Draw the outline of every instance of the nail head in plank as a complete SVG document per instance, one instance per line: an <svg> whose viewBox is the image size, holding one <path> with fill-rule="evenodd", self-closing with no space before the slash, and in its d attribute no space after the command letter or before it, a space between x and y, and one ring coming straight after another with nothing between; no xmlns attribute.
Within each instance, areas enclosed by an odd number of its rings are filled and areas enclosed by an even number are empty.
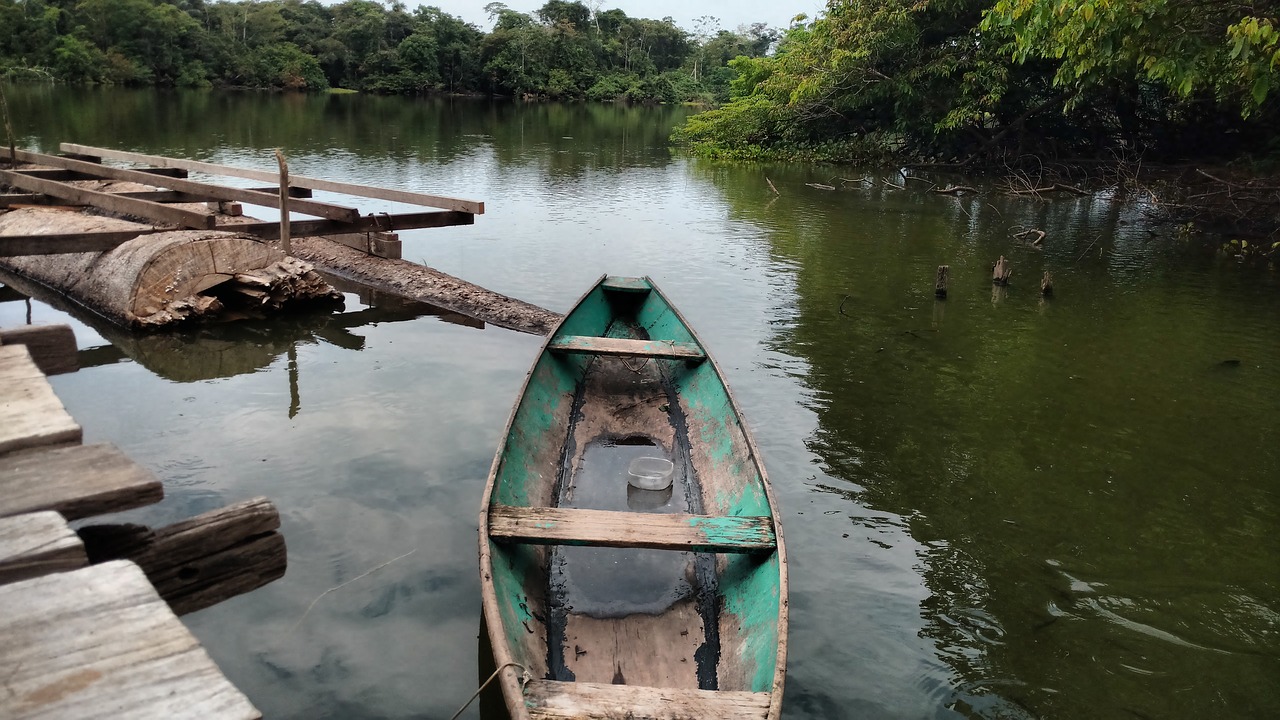
<svg viewBox="0 0 1280 720"><path fill-rule="evenodd" d="M134 563L117 561L0 586L0 638L0 668L6 668L5 692L0 695L0 716L21 720L40 718L111 718L154 719L182 717L236 720L257 720L262 715L221 673L190 631L177 619Z"/></svg>
<svg viewBox="0 0 1280 720"><path fill-rule="evenodd" d="M0 584L6 584L56 572L61 572L87 566L88 562L83 543L59 513L49 511L0 518Z"/></svg>
<svg viewBox="0 0 1280 720"><path fill-rule="evenodd" d="M300 187L430 207L434 207L474 214L484 214L484 202L383 188L373 187L300 176L291 176L291 184ZM203 162L149 155L67 143L61 143L60 151L92 155L104 158L136 162L146 162L156 165L275 183L279 176L275 173Z"/></svg>
<svg viewBox="0 0 1280 720"><path fill-rule="evenodd" d="M594 718L601 720L686 720L690 718L729 718L749 720L767 718L770 705L770 693L759 692L697 690L583 682L570 682L536 679L524 686L524 698L531 720Z"/></svg>
<svg viewBox="0 0 1280 720"><path fill-rule="evenodd" d="M724 553L740 553L772 550L777 546L771 518L766 516L713 516L622 512L569 508L523 507L496 505L489 510L489 533L490 537L534 544L577 545L603 547L645 548Z"/></svg>
<svg viewBox="0 0 1280 720"><path fill-rule="evenodd" d="M635 356L671 359L704 360L706 356L700 347L693 343L662 340L640 340L584 336L559 336L549 344L548 349L553 352L568 353L580 353L619 356Z"/></svg>
<svg viewBox="0 0 1280 720"><path fill-rule="evenodd" d="M32 359L24 345L0 346L0 454L20 449L67 442L81 442L82 429L67 412ZM5 477L0 470L0 479ZM6 499L0 496L0 503Z"/></svg>
<svg viewBox="0 0 1280 720"><path fill-rule="evenodd" d="M97 444L28 451L0 456L0 517L42 510L57 510L70 520L143 506L160 501L163 497L163 485L151 472L130 459L112 444Z"/></svg>

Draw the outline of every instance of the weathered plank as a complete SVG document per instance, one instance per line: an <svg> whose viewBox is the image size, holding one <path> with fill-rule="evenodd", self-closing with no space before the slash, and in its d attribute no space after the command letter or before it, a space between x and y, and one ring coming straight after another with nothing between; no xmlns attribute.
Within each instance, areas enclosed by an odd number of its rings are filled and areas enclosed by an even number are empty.
<svg viewBox="0 0 1280 720"><path fill-rule="evenodd" d="M17 720L122 718L143 719L196 718L252 720L262 717L249 701L224 677L195 638L162 601L141 570L131 562L119 561L0 586L0 638L0 668L4 668L4 691L0 696L0 716Z"/></svg>
<svg viewBox="0 0 1280 720"><path fill-rule="evenodd" d="M599 720L680 720L732 718L737 719L766 718L770 704L770 693L758 692L694 690L582 682L564 682L536 679L525 685L524 696L531 720L575 719L588 718Z"/></svg>
<svg viewBox="0 0 1280 720"><path fill-rule="evenodd" d="M57 168L53 169L19 169L14 171L26 176L59 181L79 181L101 179L95 174ZM160 177L183 178L188 177L188 171L176 168L133 168L137 171Z"/></svg>
<svg viewBox="0 0 1280 720"><path fill-rule="evenodd" d="M606 290L618 292L647 293L651 291L652 287L646 279L637 277L609 276L604 279L601 283L601 287Z"/></svg>
<svg viewBox="0 0 1280 720"><path fill-rule="evenodd" d="M112 560L127 559L137 563L160 594L178 615L196 611L262 586L284 575L287 563L285 542L277 531L280 525L278 511L268 499L260 497L218 509L156 530L136 525L100 525L81 528L79 533L91 561L95 564Z"/></svg>
<svg viewBox="0 0 1280 720"><path fill-rule="evenodd" d="M69 185L56 181L35 178L15 172L0 170L0 182L19 189L40 193L81 204L88 205L112 212L149 218L161 222L172 223L180 227L195 229L213 229L217 221L212 213L202 213L150 201L131 198ZM172 180L168 182L187 182Z"/></svg>
<svg viewBox="0 0 1280 720"><path fill-rule="evenodd" d="M325 236L327 240L339 243L361 251L367 254L390 259L402 259L402 245L397 233L375 232L367 232L365 233L350 233L330 235Z"/></svg>
<svg viewBox="0 0 1280 720"><path fill-rule="evenodd" d="M171 231L166 228L151 228L140 226L136 229L98 231L41 235L0 235L0 257L14 257L32 255L46 255L87 252L106 252L138 236Z"/></svg>
<svg viewBox="0 0 1280 720"><path fill-rule="evenodd" d="M29 451L0 456L0 517L44 510L56 510L70 520L143 506L160 501L163 497L163 485L151 472L133 461L112 444L95 444Z"/></svg>
<svg viewBox="0 0 1280 720"><path fill-rule="evenodd" d="M82 542L63 517L56 512L47 511L0 518L0 585L52 573L75 569L89 565Z"/></svg>
<svg viewBox="0 0 1280 720"><path fill-rule="evenodd" d="M534 544L574 545L606 547L646 548L721 553L742 553L774 550L775 540L772 518L765 516L712 516L677 514L639 513L566 508L495 506L489 510L489 535L494 538Z"/></svg>
<svg viewBox="0 0 1280 720"><path fill-rule="evenodd" d="M451 211L429 211L416 213L364 215L349 223L324 220L292 221L289 226L290 236L296 238L356 232L380 232L412 229L442 227L474 224L474 214ZM280 224L269 222L229 224L225 229L249 233L266 240L274 240L280 237Z"/></svg>
<svg viewBox="0 0 1280 720"><path fill-rule="evenodd" d="M238 201L248 204L275 208L279 206L276 192L263 192L175 178L164 178L137 170L103 166L72 159L23 151L18 151L19 161L49 165L64 169L77 171L93 176L97 179L109 179L140 183L188 193L204 200ZM292 204L294 210L306 214L341 221L350 221L360 216L358 210L353 208L306 200L299 200ZM62 195L14 183L14 187L50 194L69 199ZM123 210L119 211L150 218L164 219L153 214ZM198 229L208 229L213 226L183 226ZM59 184L52 181L42 181L54 185ZM114 195L109 192L98 195ZM24 173L10 173L15 176Z"/></svg>
<svg viewBox="0 0 1280 720"><path fill-rule="evenodd" d="M67 412L36 365L26 347L22 345L2 345L0 349L0 454L41 445L81 441L82 429ZM0 495L0 503L8 500ZM0 471L0 478L5 478L4 473Z"/></svg>
<svg viewBox="0 0 1280 720"><path fill-rule="evenodd" d="M291 176L291 182L294 186L417 205L440 208L473 214L484 214L484 202L339 182L300 176ZM59 151L66 153L70 152L132 162L144 162L163 167L169 167L226 176L246 178L266 182L277 182L278 177L276 173L196 161L135 153L67 143L62 143Z"/></svg>
<svg viewBox="0 0 1280 720"><path fill-rule="evenodd" d="M707 356L697 344L664 340L642 340L581 336L562 336L554 339L547 347L551 352L564 353L581 353L616 356L634 356L670 359L704 360Z"/></svg>
<svg viewBox="0 0 1280 720"><path fill-rule="evenodd" d="M52 375L76 371L78 367L77 346L74 333L70 326L65 324L43 326L29 325L0 331L0 345L25 345L38 368L46 375Z"/></svg>

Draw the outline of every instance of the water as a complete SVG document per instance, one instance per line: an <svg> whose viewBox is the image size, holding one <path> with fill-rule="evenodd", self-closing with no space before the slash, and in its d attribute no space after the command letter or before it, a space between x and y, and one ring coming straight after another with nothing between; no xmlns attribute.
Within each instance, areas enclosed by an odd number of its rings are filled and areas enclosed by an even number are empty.
<svg viewBox="0 0 1280 720"><path fill-rule="evenodd" d="M21 144L51 149L65 140L274 169L273 147L284 147L294 173L485 199L488 211L474 226L405 232L405 257L562 312L602 273L652 275L716 355L755 435L778 494L791 562L791 623L786 718L1268 717L1280 715L1280 442L1280 284L1274 272L1218 257L1146 218L1142 205L1100 198L943 197L897 175L826 167L720 164L682 158L663 142L685 109L106 90L6 87ZM460 325L407 309L370 309L350 294L345 315L135 342L127 359L102 348L86 355L105 363L52 379L59 396L85 429L86 442L113 441L165 480L167 500L130 518L160 524L260 494L279 506L291 564L285 579L186 619L219 665L267 716L285 718L449 717L476 688L481 670L475 514L500 431L540 341L527 335ZM1002 254L1014 264L1013 285L993 293L989 267ZM934 270L951 265L951 298L933 300ZM1009 237L1024 226L1047 231L1043 251ZM0 326L24 322L25 306L0 303ZM82 348L105 344L98 332L75 321ZM1041 271L1054 272L1057 297L1039 298ZM35 322L64 322L65 314L35 303Z"/></svg>

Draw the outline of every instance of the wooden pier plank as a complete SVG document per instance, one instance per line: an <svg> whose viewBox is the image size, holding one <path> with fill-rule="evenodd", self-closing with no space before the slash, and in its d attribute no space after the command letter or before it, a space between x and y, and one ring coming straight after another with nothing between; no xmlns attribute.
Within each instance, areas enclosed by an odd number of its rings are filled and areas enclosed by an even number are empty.
<svg viewBox="0 0 1280 720"><path fill-rule="evenodd" d="M0 517L44 510L56 510L71 520L112 512L116 512L155 503L163 499L163 485L150 471L136 463L112 444L94 444L23 452L0 456Z"/></svg>
<svg viewBox="0 0 1280 720"><path fill-rule="evenodd" d="M50 511L0 518L0 585L87 566L88 560L83 543L60 514Z"/></svg>
<svg viewBox="0 0 1280 720"><path fill-rule="evenodd" d="M293 175L290 179L291 185L312 189L444 209L473 214L484 214L484 202L428 194L367 186ZM60 151L117 160L149 163L160 166L275 183L278 179L277 173L196 161L135 153L69 143L61 143Z"/></svg>
<svg viewBox="0 0 1280 720"><path fill-rule="evenodd" d="M78 350L74 332L68 324L55 325L30 325L0 330L0 345L25 345L38 368L46 375L54 375L78 370Z"/></svg>
<svg viewBox="0 0 1280 720"><path fill-rule="evenodd" d="M0 694L0 716L17 720L117 718L150 719L183 717L238 720L257 720L262 715L221 673L189 630L175 617L135 563L119 561L0 586L0 638L0 668L5 668L5 693Z"/></svg>
<svg viewBox="0 0 1280 720"><path fill-rule="evenodd" d="M24 345L0 345L0 454L22 449L52 444L81 441L83 431L66 410ZM6 475L0 470L0 479Z"/></svg>

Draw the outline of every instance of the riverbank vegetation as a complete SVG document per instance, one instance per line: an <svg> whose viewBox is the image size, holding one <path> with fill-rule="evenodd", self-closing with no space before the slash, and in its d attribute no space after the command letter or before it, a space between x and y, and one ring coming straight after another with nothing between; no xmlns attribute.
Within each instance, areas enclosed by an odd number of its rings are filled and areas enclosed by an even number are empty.
<svg viewBox="0 0 1280 720"><path fill-rule="evenodd" d="M495 26L488 33L435 7L353 0L330 5L311 0L177 0L0 0L0 77L86 83L196 87L212 86L309 90L340 88L395 94L476 93L570 99L682 102L727 100L733 57L763 57L780 33L760 23L734 32L720 29L715 18L703 17L691 33L669 20L635 19L616 9L594 12L581 2L550 0L533 13L521 13L496 2L484 6Z"/></svg>
<svg viewBox="0 0 1280 720"><path fill-rule="evenodd" d="M674 135L699 155L745 159L790 159L846 162L887 161L969 172L994 171L1021 177L1025 189L1091 180L1140 189L1148 197L1197 214L1212 204L1228 228L1273 235L1280 231L1280 182L1247 179L1276 172L1280 159L1280 3L1273 0L918 0L914 2L830 0L822 17L790 27L771 56L732 60L731 102L691 118ZM1171 182L1158 185L1144 173L1155 164L1176 165ZM1199 172L1190 164L1233 165L1229 176Z"/></svg>

